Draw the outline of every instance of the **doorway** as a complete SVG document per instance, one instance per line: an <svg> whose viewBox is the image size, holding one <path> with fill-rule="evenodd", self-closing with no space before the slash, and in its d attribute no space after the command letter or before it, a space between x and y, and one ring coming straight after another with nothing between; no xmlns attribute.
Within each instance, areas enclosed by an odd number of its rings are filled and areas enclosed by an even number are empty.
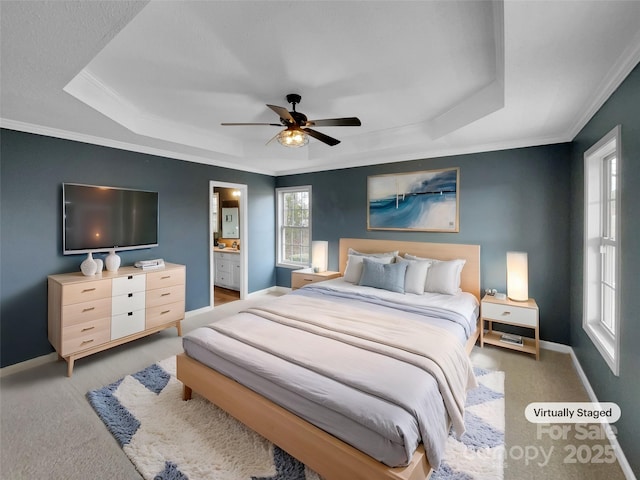
<svg viewBox="0 0 640 480"><path fill-rule="evenodd" d="M210 306L214 308L228 302L246 298L248 291L248 277L247 273L248 257L248 214L247 185L214 181L210 181L209 189L210 205L209 217L210 273Z"/></svg>

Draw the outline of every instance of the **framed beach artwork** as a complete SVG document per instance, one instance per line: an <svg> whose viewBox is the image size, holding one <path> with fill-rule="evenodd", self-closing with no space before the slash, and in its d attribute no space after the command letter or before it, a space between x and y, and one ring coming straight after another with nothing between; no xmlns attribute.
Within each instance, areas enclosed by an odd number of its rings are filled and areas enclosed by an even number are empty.
<svg viewBox="0 0 640 480"><path fill-rule="evenodd" d="M459 168L447 168L449 169L434 170L406 173L369 176L367 188L367 226L368 230L400 230L404 231L459 232Z"/></svg>

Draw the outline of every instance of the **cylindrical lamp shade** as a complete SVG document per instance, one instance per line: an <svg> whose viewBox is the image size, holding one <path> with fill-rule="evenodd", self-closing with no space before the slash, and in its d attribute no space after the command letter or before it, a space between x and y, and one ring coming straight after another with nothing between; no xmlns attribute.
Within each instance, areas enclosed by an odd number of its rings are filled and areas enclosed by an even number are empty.
<svg viewBox="0 0 640 480"><path fill-rule="evenodd" d="M312 241L312 266L314 270L318 272L323 272L327 271L328 265L328 241Z"/></svg>
<svg viewBox="0 0 640 480"><path fill-rule="evenodd" d="M528 256L526 252L507 252L507 295L511 300L523 302L528 300Z"/></svg>

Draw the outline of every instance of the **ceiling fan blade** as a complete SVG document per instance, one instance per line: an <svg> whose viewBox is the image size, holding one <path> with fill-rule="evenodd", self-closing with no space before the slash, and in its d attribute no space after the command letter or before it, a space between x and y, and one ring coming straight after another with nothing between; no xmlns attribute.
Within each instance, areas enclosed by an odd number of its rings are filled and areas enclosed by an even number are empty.
<svg viewBox="0 0 640 480"><path fill-rule="evenodd" d="M314 138L322 142L331 146L334 146L340 143L340 140L338 140L329 136L314 130L308 128L304 128L303 131Z"/></svg>
<svg viewBox="0 0 640 480"><path fill-rule="evenodd" d="M306 122L306 125L311 126L318 126L322 127L329 126L361 126L361 121L356 117L346 117L344 118L325 119L315 120L310 120Z"/></svg>
<svg viewBox="0 0 640 480"><path fill-rule="evenodd" d="M226 123L221 123L221 125L226 126L265 126L263 125L282 127L282 124L268 123L234 123L224 122Z"/></svg>
<svg viewBox="0 0 640 480"><path fill-rule="evenodd" d="M296 123L295 119L294 119L286 108L267 104L267 108L268 107L273 110L276 114L278 114L280 118L291 124L296 124Z"/></svg>
<svg viewBox="0 0 640 480"><path fill-rule="evenodd" d="M279 136L281 132L279 132L271 138L268 142L266 142L265 146L270 144Z"/></svg>

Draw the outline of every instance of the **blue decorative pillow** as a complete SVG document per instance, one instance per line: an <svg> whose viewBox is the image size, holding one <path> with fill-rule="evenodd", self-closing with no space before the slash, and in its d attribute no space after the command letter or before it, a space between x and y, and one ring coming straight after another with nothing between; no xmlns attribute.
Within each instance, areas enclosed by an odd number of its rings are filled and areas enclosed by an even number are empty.
<svg viewBox="0 0 640 480"><path fill-rule="evenodd" d="M383 289L399 293L404 293L405 276L407 268L407 263L398 263L384 264L365 257L363 260L363 267L359 285Z"/></svg>

